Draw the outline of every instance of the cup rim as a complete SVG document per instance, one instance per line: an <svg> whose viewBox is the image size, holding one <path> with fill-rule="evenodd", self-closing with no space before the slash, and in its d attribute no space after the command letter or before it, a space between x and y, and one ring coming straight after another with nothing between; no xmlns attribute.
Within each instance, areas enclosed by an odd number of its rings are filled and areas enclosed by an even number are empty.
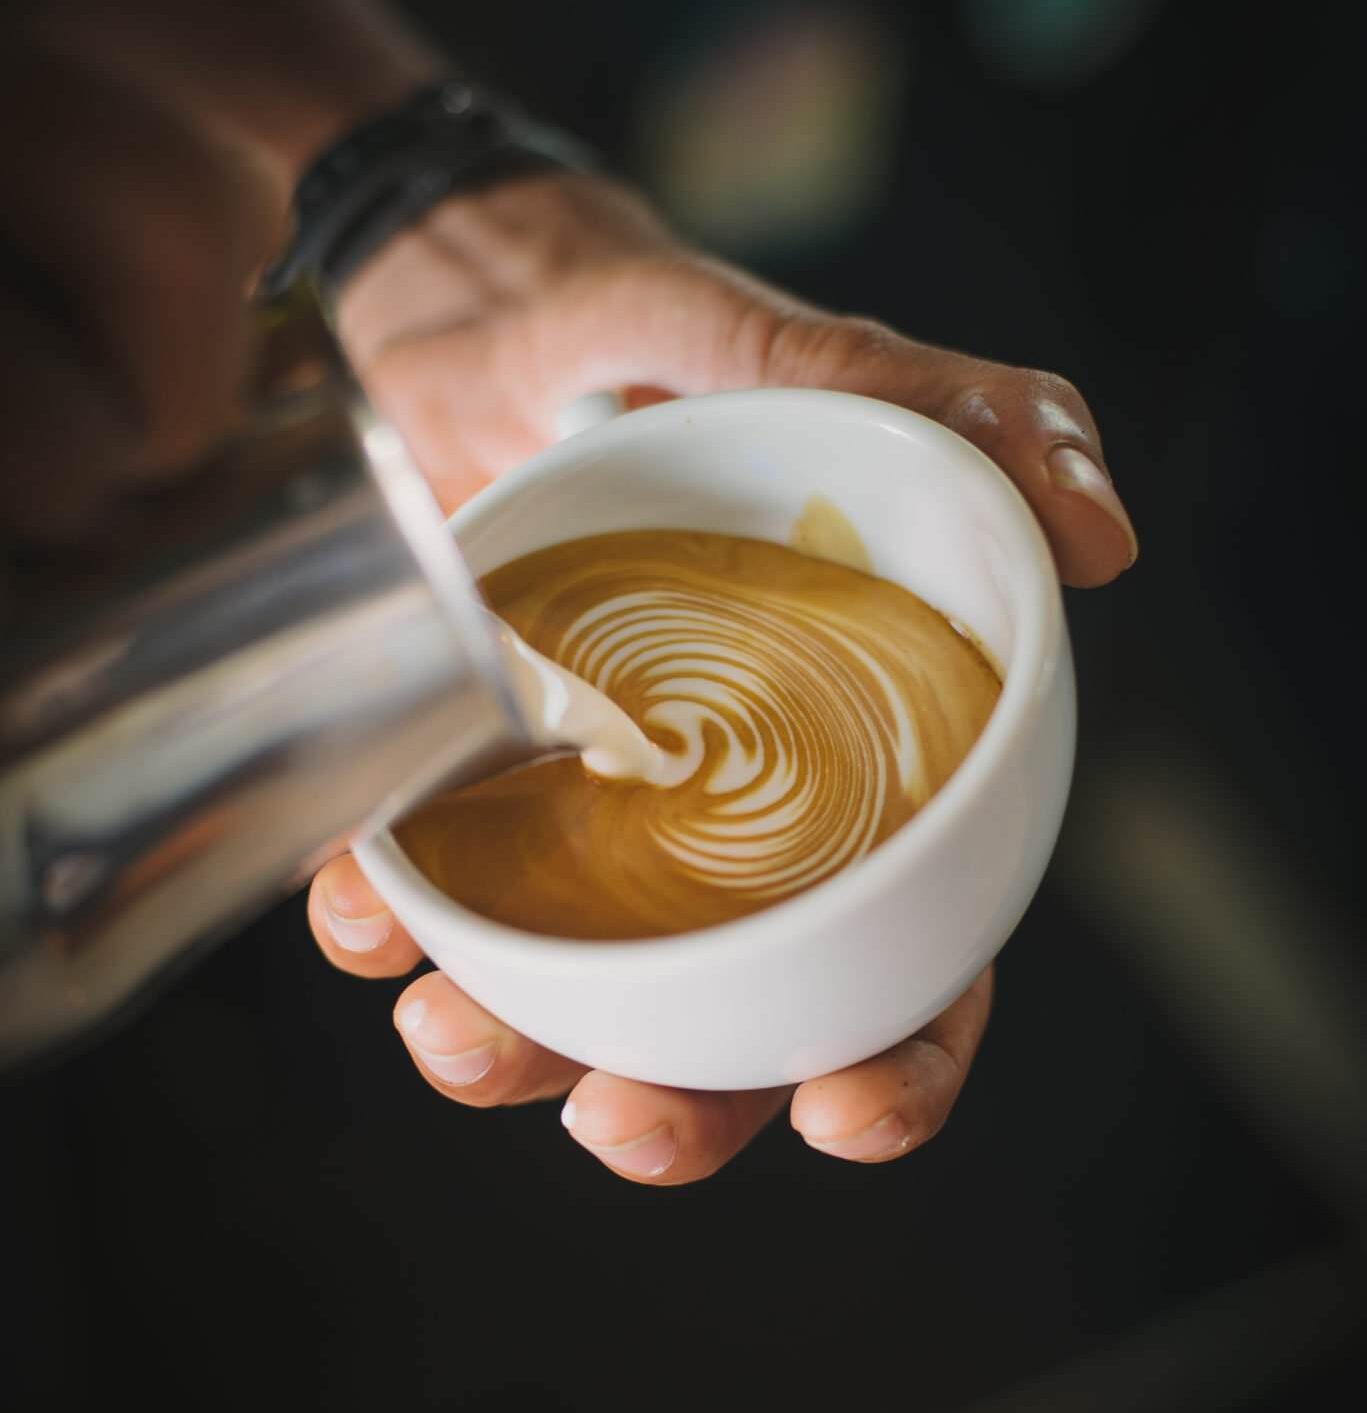
<svg viewBox="0 0 1367 1413"><path fill-rule="evenodd" d="M687 396L627 413L554 444L482 490L448 519L448 527L458 539L501 510L530 484L569 474L589 455L595 457L633 441L653 438L696 419L739 415L753 409L756 416L821 413L856 416L959 462L961 474L973 476L1001 510L999 525L1010 561L1028 566L1028 593L1016 595L1015 643L1001 694L982 732L948 780L917 813L874 850L817 885L743 917L687 932L634 939L583 939L534 933L494 921L461 905L428 881L387 829L353 845L355 854L388 903L399 889L426 913L444 914L460 927L460 948L508 965L526 961L544 969L609 970L620 980L624 967L655 970L707 964L721 950L729 956L784 947L796 929L785 925L800 915L804 934L835 924L860 901L883 895L973 807L1006 764L1012 742L1028 731L1045 700L1042 684L1063 648L1064 616L1057 570L1041 527L1018 489L985 453L943 425L911 410L861 395L814 389L754 389Z"/></svg>

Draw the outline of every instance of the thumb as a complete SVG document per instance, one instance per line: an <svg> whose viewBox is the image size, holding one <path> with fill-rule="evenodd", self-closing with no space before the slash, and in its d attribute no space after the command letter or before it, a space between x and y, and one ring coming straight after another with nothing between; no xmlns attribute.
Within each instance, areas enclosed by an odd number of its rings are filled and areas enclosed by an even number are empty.
<svg viewBox="0 0 1367 1413"><path fill-rule="evenodd" d="M1064 582L1083 587L1107 583L1134 562L1138 548L1134 528L1108 473L1094 418L1078 390L1057 375L999 364L916 342L870 320L836 316L817 310L719 263L692 256L643 261L608 285L582 288L558 311L539 309L524 331L530 356L521 365L533 375L523 383L528 419L548 418L574 396L608 387L650 388L629 399L636 406L666 391L681 394L763 386L828 388L878 398L927 415L974 443L998 464L1022 492L1046 532Z"/></svg>

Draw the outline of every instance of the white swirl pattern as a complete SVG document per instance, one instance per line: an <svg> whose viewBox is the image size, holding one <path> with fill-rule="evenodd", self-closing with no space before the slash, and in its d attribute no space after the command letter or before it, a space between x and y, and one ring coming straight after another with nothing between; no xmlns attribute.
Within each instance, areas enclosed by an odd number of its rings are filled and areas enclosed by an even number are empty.
<svg viewBox="0 0 1367 1413"><path fill-rule="evenodd" d="M680 588L619 594L577 618L562 637L556 656L564 666L613 699L641 702L643 725L676 737L683 749L671 753L661 785L677 787L705 770L700 808L682 815L661 814L650 822L657 842L684 870L709 883L769 900L810 886L873 847L890 789L899 789L918 803L924 798L924 772L912 712L878 657L880 644L861 645L859 628L808 606L766 601L767 595ZM704 736L710 731L719 745L710 751Z"/></svg>
<svg viewBox="0 0 1367 1413"><path fill-rule="evenodd" d="M399 831L405 847L436 885L482 914L532 931L601 939L654 936L727 922L809 888L856 861L905 823L957 767L991 712L1001 684L979 651L927 605L896 585L771 544L712 534L643 530L553 546L505 566L483 581L491 606L532 651L521 658L539 680L562 669L551 735L586 746L613 732L617 749L583 755L551 760L436 798ZM579 689L585 681L622 709L604 716L602 698Z"/></svg>

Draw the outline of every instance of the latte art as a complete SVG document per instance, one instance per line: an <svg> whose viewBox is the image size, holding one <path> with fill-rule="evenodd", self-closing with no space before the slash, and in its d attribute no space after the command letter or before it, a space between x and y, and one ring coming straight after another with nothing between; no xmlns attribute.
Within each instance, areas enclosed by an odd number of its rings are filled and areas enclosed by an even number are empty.
<svg viewBox="0 0 1367 1413"><path fill-rule="evenodd" d="M640 703L642 724L657 737L676 742L656 783L676 786L696 777L701 793L688 813L664 810L646 820L654 842L688 874L715 886L770 899L809 886L871 848L892 789L918 805L928 794L909 709L878 658L893 646L806 605L786 603L783 595L758 588L716 589L683 586L622 594L583 615L569 627L557 649L561 663L613 699Z"/></svg>
<svg viewBox="0 0 1367 1413"><path fill-rule="evenodd" d="M493 609L530 645L616 702L658 748L649 783L599 780L576 759L544 762L431 802L401 828L400 839L427 876L458 900L498 921L561 935L615 938L678 932L739 916L811 887L868 853L912 815L950 775L979 733L999 693L998 678L977 648L910 592L845 566L812 560L780 546L718 535L660 531L594 537L540 551L491 574L483 586Z"/></svg>

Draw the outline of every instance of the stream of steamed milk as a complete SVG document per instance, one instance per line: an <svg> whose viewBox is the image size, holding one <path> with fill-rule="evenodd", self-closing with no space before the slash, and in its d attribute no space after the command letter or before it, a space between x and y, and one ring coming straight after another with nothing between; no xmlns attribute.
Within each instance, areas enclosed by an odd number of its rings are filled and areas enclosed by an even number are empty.
<svg viewBox="0 0 1367 1413"><path fill-rule="evenodd" d="M662 787L678 785L689 777L698 762L670 754L651 741L629 716L605 694L535 650L499 618L489 614L501 658L532 740L549 751L568 747L578 751L587 770L605 779L634 779Z"/></svg>

